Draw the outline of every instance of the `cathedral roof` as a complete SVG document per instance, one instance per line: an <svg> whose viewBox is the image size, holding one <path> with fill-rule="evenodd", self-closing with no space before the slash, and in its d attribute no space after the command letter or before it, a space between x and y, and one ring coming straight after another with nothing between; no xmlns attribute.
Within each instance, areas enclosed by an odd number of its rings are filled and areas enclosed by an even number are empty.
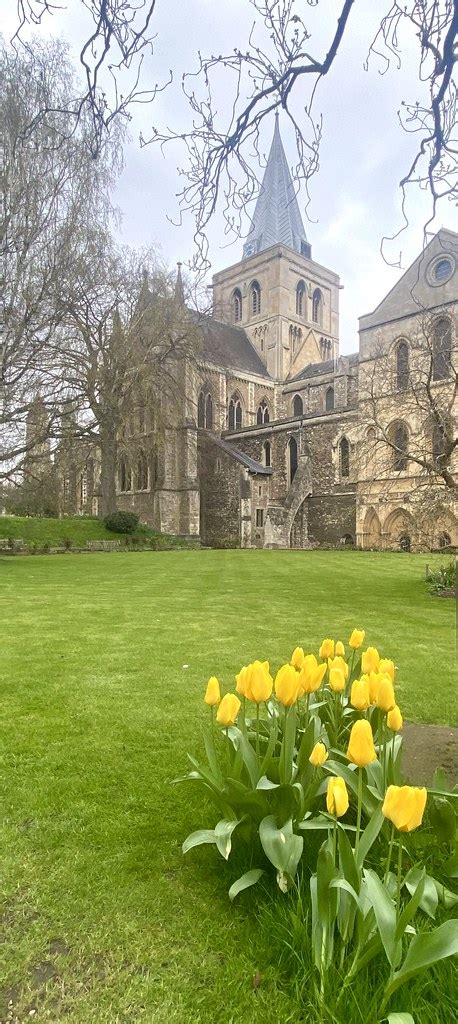
<svg viewBox="0 0 458 1024"><path fill-rule="evenodd" d="M337 370L337 364L343 360L347 360L350 366L356 365L359 361L359 357L358 353L353 353L346 356L341 356L338 361L332 359L313 364L309 364L293 377L285 383L289 384L293 382L322 375L331 373Z"/></svg>
<svg viewBox="0 0 458 1024"><path fill-rule="evenodd" d="M198 322L202 330L203 342L203 348L202 355L205 360L226 368L234 369L269 377L265 366L244 330L235 326L223 323L211 317L206 317Z"/></svg>
<svg viewBox="0 0 458 1024"><path fill-rule="evenodd" d="M246 257L265 250L278 243L286 245L309 258L311 254L298 205L295 190L280 135L278 117L276 116L275 129L261 188L256 204L249 233L243 248L243 256Z"/></svg>
<svg viewBox="0 0 458 1024"><path fill-rule="evenodd" d="M261 475L271 475L273 471L271 467L266 466L253 459L244 452L227 441L213 435L208 434L207 437L211 439L216 445L235 460L246 468L249 472Z"/></svg>

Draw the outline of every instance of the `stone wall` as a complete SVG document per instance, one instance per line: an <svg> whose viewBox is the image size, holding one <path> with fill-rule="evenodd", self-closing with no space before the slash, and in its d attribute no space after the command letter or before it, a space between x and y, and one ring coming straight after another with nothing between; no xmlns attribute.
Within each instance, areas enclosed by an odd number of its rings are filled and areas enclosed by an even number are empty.
<svg viewBox="0 0 458 1024"><path fill-rule="evenodd" d="M211 547L240 547L241 521L240 515L241 499L240 487L241 479L241 467L206 437L201 434L198 447L200 484L200 534L202 544Z"/></svg>

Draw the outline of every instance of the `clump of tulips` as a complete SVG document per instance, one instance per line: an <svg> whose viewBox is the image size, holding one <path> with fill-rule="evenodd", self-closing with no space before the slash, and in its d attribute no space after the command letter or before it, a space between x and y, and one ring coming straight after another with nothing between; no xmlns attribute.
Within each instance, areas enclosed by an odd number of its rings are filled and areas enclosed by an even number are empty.
<svg viewBox="0 0 458 1024"><path fill-rule="evenodd" d="M183 853L201 844L213 844L227 861L237 836L249 843L250 864L255 850L262 861L235 881L228 892L231 899L258 881L272 865L281 892L294 888L305 845L312 832L324 835L309 884L312 910L311 942L323 1000L329 969L337 963L346 974L340 997L360 969L381 953L387 957L388 973L381 1012L396 989L420 970L458 950L456 922L446 921L432 931L416 933L412 922L418 911L434 916L440 897L450 904L450 893L417 864L405 872L405 836L422 825L428 790L403 784L400 764L402 716L395 694L396 669L394 662L370 646L363 650L365 631L354 628L347 644L326 638L316 654L296 646L289 661L272 674L269 662L258 660L242 667L235 677L235 689L224 693L216 676L209 679L204 696L211 724L204 738L208 765L202 766L191 756L192 770L183 779L201 785L222 815L215 827L192 833L183 844ZM449 805L453 795L442 792L441 799Z"/></svg>

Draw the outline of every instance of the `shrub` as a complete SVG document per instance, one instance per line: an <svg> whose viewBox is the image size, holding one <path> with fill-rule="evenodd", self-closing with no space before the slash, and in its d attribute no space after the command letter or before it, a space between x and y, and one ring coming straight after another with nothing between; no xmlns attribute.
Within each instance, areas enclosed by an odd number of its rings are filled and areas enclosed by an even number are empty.
<svg viewBox="0 0 458 1024"><path fill-rule="evenodd" d="M443 564L436 568L431 569L427 566L426 575L426 581L428 589L431 594L440 594L447 590L456 588L456 564L454 559L448 563Z"/></svg>
<svg viewBox="0 0 458 1024"><path fill-rule="evenodd" d="M139 516L136 514L131 512L119 510L104 517L104 523L107 530L114 532L125 534L133 534L138 526L139 520Z"/></svg>

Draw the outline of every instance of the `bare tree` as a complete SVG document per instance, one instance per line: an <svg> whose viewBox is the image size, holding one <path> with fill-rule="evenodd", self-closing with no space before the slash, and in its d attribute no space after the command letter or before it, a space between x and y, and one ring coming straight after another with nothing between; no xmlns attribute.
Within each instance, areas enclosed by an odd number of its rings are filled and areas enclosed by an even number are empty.
<svg viewBox="0 0 458 1024"><path fill-rule="evenodd" d="M409 341L400 338L390 350L380 342L367 360L360 364L359 387L360 411L365 433L360 446L360 475L378 480L385 493L397 488L400 479L409 473L409 494L418 489L422 500L439 490L443 501L445 492L449 497L456 494L456 453L458 446L456 423L456 405L458 386L458 369L449 309L445 308L419 316L417 332L409 334Z"/></svg>
<svg viewBox="0 0 458 1024"><path fill-rule="evenodd" d="M2 292L1 320L3 330L0 365L0 475L12 478L24 465L30 446L38 447L45 437L27 437L26 422L31 401L38 393L49 408L49 416L42 421L42 431L52 433L61 385L56 379L53 353L63 314L62 296L69 293L79 265L87 249L86 240L95 223L108 224L111 213L108 191L118 168L118 151L115 138L106 144L98 162L91 159L87 143L88 127L83 117L76 133L67 138L65 113L49 113L32 134L23 133L39 109L64 108L73 88L72 74L64 45L57 42L42 44L35 40L33 52L17 54L7 47L0 51L0 70L3 86L0 102L0 182L1 198L0 261Z"/></svg>
<svg viewBox="0 0 458 1024"><path fill-rule="evenodd" d="M89 260L82 265L80 273L63 299L65 337L59 340L56 356L57 378L63 382L72 405L78 412L70 442L84 438L98 447L101 463L101 494L100 515L116 510L116 484L119 453L134 453L139 444L145 445L147 435L150 448L156 447L161 433L176 406L178 419L179 404L185 393L183 370L186 360L194 359L199 346L198 317L190 314L176 290L176 283L158 262L154 253L117 250L107 236L97 234L92 241Z"/></svg>

